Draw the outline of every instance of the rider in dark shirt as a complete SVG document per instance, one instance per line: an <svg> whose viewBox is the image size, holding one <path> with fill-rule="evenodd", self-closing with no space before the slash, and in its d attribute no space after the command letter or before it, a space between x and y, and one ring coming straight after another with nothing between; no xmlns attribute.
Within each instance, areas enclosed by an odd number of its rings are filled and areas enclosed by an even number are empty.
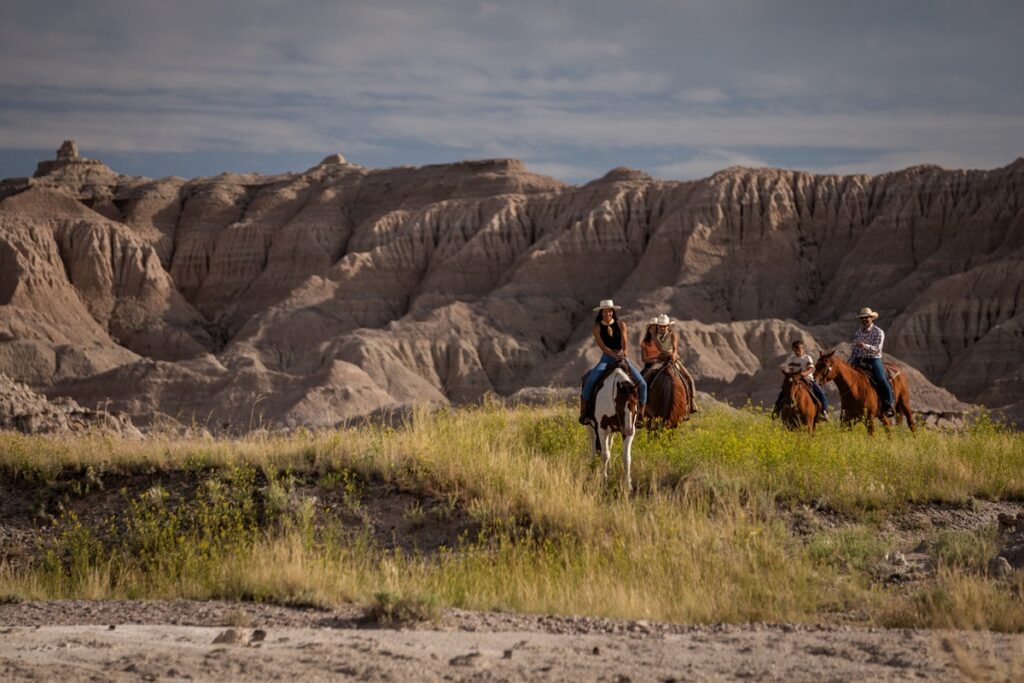
<svg viewBox="0 0 1024 683"><path fill-rule="evenodd" d="M581 401L580 422L585 424L590 411L590 404L596 383L608 366L623 360L627 362L631 374L638 387L639 414L642 418L647 400L647 386L640 371L628 358L628 333L626 324L618 319L616 313L621 307L614 304L613 300L603 300L593 310L598 312L592 332L595 341L603 353L598 363L588 374L582 392Z"/></svg>

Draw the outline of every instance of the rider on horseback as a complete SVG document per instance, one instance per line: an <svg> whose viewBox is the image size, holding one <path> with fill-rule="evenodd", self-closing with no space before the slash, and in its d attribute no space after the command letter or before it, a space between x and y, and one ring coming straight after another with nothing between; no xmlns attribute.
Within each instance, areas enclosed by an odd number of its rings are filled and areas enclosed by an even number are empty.
<svg viewBox="0 0 1024 683"><path fill-rule="evenodd" d="M666 363L670 363L672 368L677 372L687 388L688 396L688 409L690 413L698 412L695 402L695 385L692 377L679 358L678 347L678 335L669 327L676 324L666 314L662 314L650 320L646 332L641 343L642 356L644 363L643 371L645 378L653 376L652 369L656 370Z"/></svg>
<svg viewBox="0 0 1024 683"><path fill-rule="evenodd" d="M799 371L806 384L822 407L822 411L819 416L821 420L828 421L829 402L823 389L814 378L814 363L810 355L805 353L804 344L800 338L792 342L793 353L786 359L781 368L784 373L793 373ZM785 397L785 389L779 392L772 414L773 418L780 413Z"/></svg>
<svg viewBox="0 0 1024 683"><path fill-rule="evenodd" d="M593 310L598 312L591 332L602 354L598 363L588 374L583 387L579 420L582 425L587 423L591 409L590 404L596 384L609 366L625 361L634 380L638 387L638 397L639 403L637 425L641 424L647 400L647 385L640 371L628 358L628 336L626 324L618 319L616 313L621 307L614 304L613 300L603 300Z"/></svg>
<svg viewBox="0 0 1024 683"><path fill-rule="evenodd" d="M884 332L872 322L880 315L869 307L863 307L858 316L861 327L854 334L852 342L853 348L848 362L854 366L866 370L872 380L882 405L882 413L887 417L892 417L895 413L893 409L893 391L882 361L882 349L884 341Z"/></svg>

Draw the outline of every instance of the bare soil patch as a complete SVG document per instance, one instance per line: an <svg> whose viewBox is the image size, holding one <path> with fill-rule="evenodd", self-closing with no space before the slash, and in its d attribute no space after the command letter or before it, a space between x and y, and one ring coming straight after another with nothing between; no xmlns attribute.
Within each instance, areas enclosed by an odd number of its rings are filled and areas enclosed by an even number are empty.
<svg viewBox="0 0 1024 683"><path fill-rule="evenodd" d="M639 621L448 610L437 622L404 629L368 628L355 607L330 611L212 602L123 602L53 601L0 606L0 629L5 645L0 654L0 678L7 680L195 680L210 679L281 680L498 680L664 681L742 679L771 681L1011 679L1024 661L1024 636L1016 635L804 625L687 626Z"/></svg>

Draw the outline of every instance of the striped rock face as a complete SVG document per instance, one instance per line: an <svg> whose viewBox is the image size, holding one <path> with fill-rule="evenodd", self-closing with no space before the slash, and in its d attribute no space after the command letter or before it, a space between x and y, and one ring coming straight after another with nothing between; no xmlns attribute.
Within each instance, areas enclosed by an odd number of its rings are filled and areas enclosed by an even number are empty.
<svg viewBox="0 0 1024 683"><path fill-rule="evenodd" d="M583 186L573 186L533 173L515 160L493 160L411 168L365 169L334 154L307 171L276 176L228 174L191 180L126 177L90 159L59 164L37 178L0 181L0 371L51 395L67 394L87 405L106 400L143 423L160 414L241 428L254 421L322 425L416 402L461 403L553 385L571 386L597 356L590 335L593 301L613 297L630 329L635 356L643 321L663 312L678 320L682 357L702 389L733 401L773 402L778 383L776 367L795 337L803 337L811 354L849 339L863 305L879 311L888 355L905 366L918 409L956 413L967 401L1024 411L1019 389L1024 346L1020 343L1024 294L1024 160L993 171L952 171L923 166L880 176L824 176L770 169L728 169L698 182L665 182L622 168Z"/></svg>

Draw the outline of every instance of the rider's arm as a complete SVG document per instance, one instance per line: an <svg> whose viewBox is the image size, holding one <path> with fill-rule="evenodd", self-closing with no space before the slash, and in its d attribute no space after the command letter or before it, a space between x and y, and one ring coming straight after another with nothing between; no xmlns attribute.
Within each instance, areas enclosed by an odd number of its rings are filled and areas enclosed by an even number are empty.
<svg viewBox="0 0 1024 683"><path fill-rule="evenodd" d="M672 348L672 355L678 359L679 353L679 341L678 334L673 331L672 334L673 345Z"/></svg>
<svg viewBox="0 0 1024 683"><path fill-rule="evenodd" d="M598 346L604 354L611 356L616 356L615 352L609 349L604 343L601 338L600 331L600 324L595 324L592 329L593 336Z"/></svg>
<svg viewBox="0 0 1024 683"><path fill-rule="evenodd" d="M628 333L627 328L625 322L619 321L621 336L622 334L622 351L623 357L628 357L629 341Z"/></svg>
<svg viewBox="0 0 1024 683"><path fill-rule="evenodd" d="M882 347L884 342L884 334L878 326L874 326L872 330L863 335L862 339L858 341L856 345L865 350L874 354L881 354ZM868 343L870 342L877 342L875 343Z"/></svg>
<svg viewBox="0 0 1024 683"><path fill-rule="evenodd" d="M882 348L884 341L884 334L879 327L875 326L871 332L869 337L871 342L878 342L876 343L864 343L864 348L873 353L877 354L881 354Z"/></svg>

